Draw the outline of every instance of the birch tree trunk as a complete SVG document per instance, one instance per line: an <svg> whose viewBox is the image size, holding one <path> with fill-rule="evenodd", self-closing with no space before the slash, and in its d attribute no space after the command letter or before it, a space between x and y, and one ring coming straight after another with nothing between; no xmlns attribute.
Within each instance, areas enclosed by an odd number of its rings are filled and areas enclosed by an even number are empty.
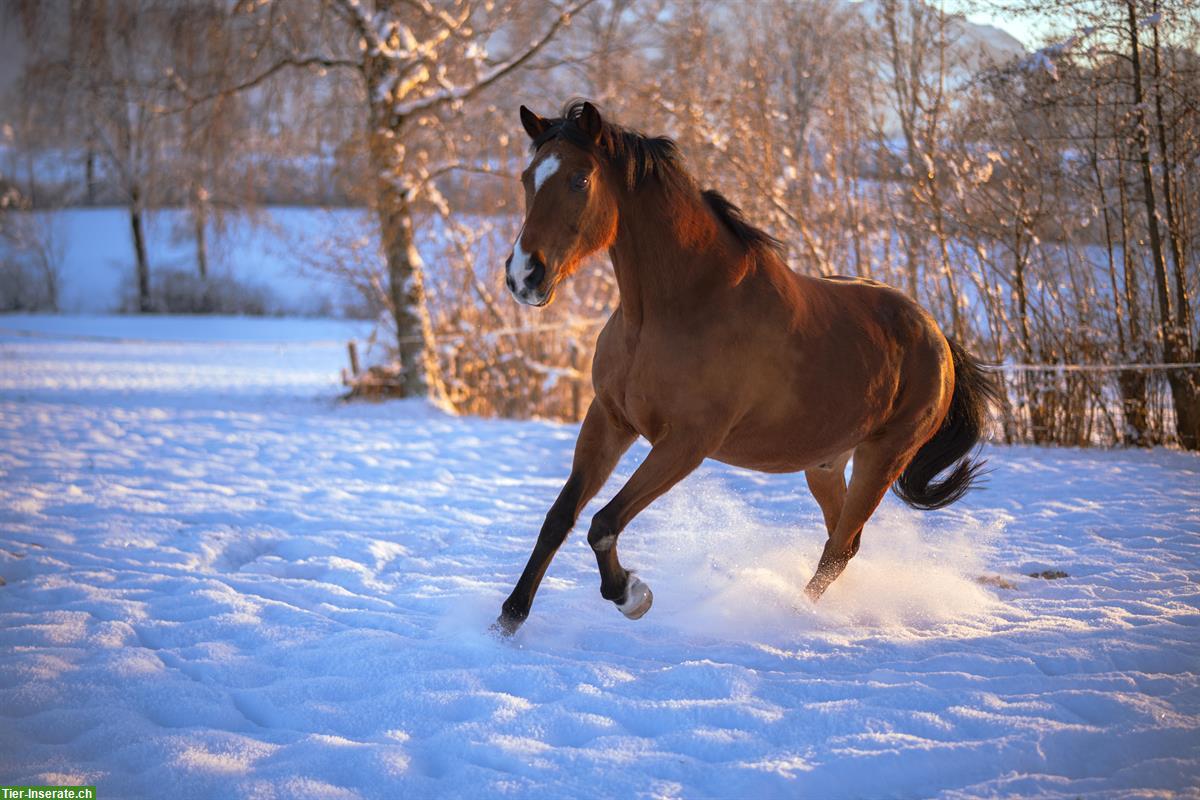
<svg viewBox="0 0 1200 800"><path fill-rule="evenodd" d="M397 350L400 359L402 395L406 397L427 397L439 404L448 404L437 356L435 340L424 284L424 265L416 245L411 204L412 188L406 185L404 177L402 137L405 119L392 111L391 94L380 90L373 79L372 60L368 58L365 64L369 102L369 157L375 180L375 207L388 277L388 299L395 326Z"/></svg>
<svg viewBox="0 0 1200 800"><path fill-rule="evenodd" d="M382 173L377 180L376 202L383 248L387 266L389 300L396 329L396 341L402 369L403 396L426 396L440 403L447 399L439 368L434 335L424 285L424 265L416 247L411 209L403 187L397 186L394 179ZM384 170L389 165L380 162L379 155L373 155L372 160L377 169Z"/></svg>

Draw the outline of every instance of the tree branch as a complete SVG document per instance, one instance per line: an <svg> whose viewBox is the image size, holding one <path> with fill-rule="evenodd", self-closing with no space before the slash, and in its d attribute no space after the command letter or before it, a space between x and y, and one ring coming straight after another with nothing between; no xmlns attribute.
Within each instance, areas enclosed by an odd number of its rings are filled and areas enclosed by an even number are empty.
<svg viewBox="0 0 1200 800"><path fill-rule="evenodd" d="M313 67L332 68L346 68L361 69L361 63L357 61L320 56L312 56L303 58L290 57L279 60L261 72L242 82L200 95L193 95L177 74L173 76L176 89L189 102L184 106L179 108L164 110L163 114L180 113L207 102L242 92L258 86L276 74L288 68L309 68Z"/></svg>
<svg viewBox="0 0 1200 800"><path fill-rule="evenodd" d="M383 44L371 20L367 17L358 0L336 0L336 6L355 29L367 44L368 49L374 52L378 52L383 49Z"/></svg>
<svg viewBox="0 0 1200 800"><path fill-rule="evenodd" d="M436 93L407 102L397 103L394 112L402 117L429 111L436 107L452 102L469 99L520 67L544 48L564 25L568 24L571 18L591 4L595 0L583 0L569 9L562 11L548 29L522 53L492 67L477 77L475 81L469 85L457 87L448 87Z"/></svg>

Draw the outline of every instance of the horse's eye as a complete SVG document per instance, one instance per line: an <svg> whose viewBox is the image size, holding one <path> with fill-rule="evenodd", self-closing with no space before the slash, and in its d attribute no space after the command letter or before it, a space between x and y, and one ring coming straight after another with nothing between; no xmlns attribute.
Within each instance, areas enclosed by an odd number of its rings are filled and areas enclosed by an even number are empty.
<svg viewBox="0 0 1200 800"><path fill-rule="evenodd" d="M590 176L586 173L576 173L571 180L571 190L579 192L586 190L590 183Z"/></svg>

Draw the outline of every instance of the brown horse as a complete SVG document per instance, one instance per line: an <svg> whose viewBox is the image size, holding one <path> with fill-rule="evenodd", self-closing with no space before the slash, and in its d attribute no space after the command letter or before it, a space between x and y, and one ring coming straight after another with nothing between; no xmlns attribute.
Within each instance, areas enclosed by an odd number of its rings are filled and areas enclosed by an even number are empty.
<svg viewBox="0 0 1200 800"><path fill-rule="evenodd" d="M595 397L581 426L570 476L547 515L529 561L503 608L496 627L509 635L525 620L547 567L579 516L639 434L653 446L624 487L592 518L588 539L598 561L602 595L634 620L648 612L653 596L644 582L621 566L617 554L618 535L639 512L708 459L766 472L803 471L823 514L829 537L806 594L815 602L859 549L862 528L890 487L912 507L933 510L957 500L970 487L981 465L968 456L978 440L989 404L998 396L994 379L942 332L929 314L901 292L869 280L798 276L784 263L779 242L746 222L740 211L716 191L700 191L686 172L672 140L648 137L605 121L592 103L572 103L559 118L545 119L521 106L521 122L532 140L533 160L523 174L527 217L506 265L506 285L521 303L543 307L588 254L608 249L621 301L598 338L592 371ZM852 476L847 488L843 470L853 456Z"/></svg>

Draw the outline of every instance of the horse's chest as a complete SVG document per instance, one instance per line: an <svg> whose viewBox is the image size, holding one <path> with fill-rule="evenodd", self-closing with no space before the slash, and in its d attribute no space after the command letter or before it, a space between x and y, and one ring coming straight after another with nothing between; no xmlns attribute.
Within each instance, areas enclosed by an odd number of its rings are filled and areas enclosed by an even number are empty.
<svg viewBox="0 0 1200 800"><path fill-rule="evenodd" d="M689 380L686 367L679 359L661 355L647 342L609 341L600 342L593 363L593 383L597 396L609 411L651 442L657 441L668 421L681 421Z"/></svg>
<svg viewBox="0 0 1200 800"><path fill-rule="evenodd" d="M610 412L648 438L651 425L646 413L649 402L646 383L636 375L636 351L622 353L620 348L611 346L597 348L593 365L593 382L596 395Z"/></svg>

